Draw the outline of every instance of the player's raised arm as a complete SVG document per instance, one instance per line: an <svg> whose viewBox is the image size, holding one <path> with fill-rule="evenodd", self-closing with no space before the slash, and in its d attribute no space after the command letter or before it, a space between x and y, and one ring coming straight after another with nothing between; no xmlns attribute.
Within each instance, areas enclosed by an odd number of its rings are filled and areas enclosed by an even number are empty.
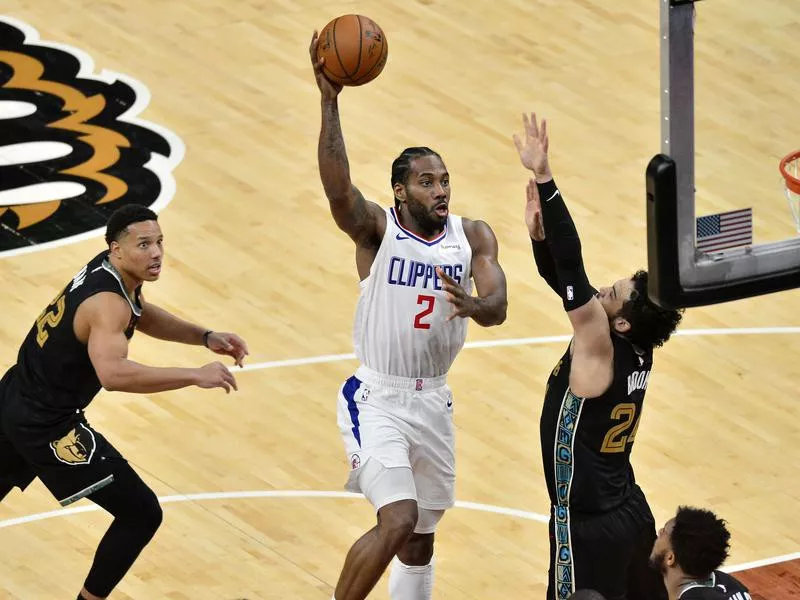
<svg viewBox="0 0 800 600"><path fill-rule="evenodd" d="M574 223L561 193L553 179L547 155L549 143L546 121L539 127L535 114L523 115L525 129L524 140L515 135L514 139L523 165L534 172L540 204L544 236L553 259L558 283L558 290L574 331L573 358L576 368L572 369L570 383L574 393L584 397L595 397L605 392L613 376L613 348L608 317L587 277L583 261L581 243Z"/></svg>
<svg viewBox="0 0 800 600"><path fill-rule="evenodd" d="M560 295L558 280L555 263L546 240L544 230L541 211L541 204L535 179L531 178L526 189L526 200L525 219L531 240L533 252L537 269L540 275L556 293Z"/></svg>
<svg viewBox="0 0 800 600"><path fill-rule="evenodd" d="M338 95L343 86L331 82L323 73L324 59L317 60L318 35L315 31L310 44L310 55L317 84L321 94L322 122L318 147L318 160L320 176L326 195L329 201L331 212L338 227L347 234L360 246L378 246L385 229L385 213L377 204L366 201L362 194L351 182L349 165L339 117Z"/></svg>

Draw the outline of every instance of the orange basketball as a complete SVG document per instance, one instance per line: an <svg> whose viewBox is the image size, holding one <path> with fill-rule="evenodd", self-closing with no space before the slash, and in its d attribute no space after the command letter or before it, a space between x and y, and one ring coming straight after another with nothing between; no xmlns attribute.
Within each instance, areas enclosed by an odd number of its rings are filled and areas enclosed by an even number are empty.
<svg viewBox="0 0 800 600"><path fill-rule="evenodd" d="M325 58L324 73L332 82L348 86L358 86L368 83L377 77L384 68L388 54L388 46L386 38L382 30L374 21L362 15L348 14L336 18L326 25L319 34L318 58Z"/></svg>

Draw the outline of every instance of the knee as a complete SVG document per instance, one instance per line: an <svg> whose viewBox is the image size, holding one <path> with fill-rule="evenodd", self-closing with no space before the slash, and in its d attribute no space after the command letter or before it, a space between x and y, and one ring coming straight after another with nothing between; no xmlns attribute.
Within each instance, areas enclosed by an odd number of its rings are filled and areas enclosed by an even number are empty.
<svg viewBox="0 0 800 600"><path fill-rule="evenodd" d="M409 539L405 546L397 552L397 556L403 564L410 566L422 566L430 564L433 557L434 549L434 533L424 534L414 533Z"/></svg>
<svg viewBox="0 0 800 600"><path fill-rule="evenodd" d="M398 548L404 545L412 535L416 526L418 518L418 510L416 502L409 500L398 501L382 508L378 512L378 527L379 535L385 538L391 547Z"/></svg>
<svg viewBox="0 0 800 600"><path fill-rule="evenodd" d="M147 488L129 496L123 502L109 510L120 523L136 530L137 535L148 541L159 528L163 519L163 512L155 493Z"/></svg>
<svg viewBox="0 0 800 600"><path fill-rule="evenodd" d="M139 506L136 515L136 522L152 537L160 526L163 519L163 511L154 493L151 491Z"/></svg>

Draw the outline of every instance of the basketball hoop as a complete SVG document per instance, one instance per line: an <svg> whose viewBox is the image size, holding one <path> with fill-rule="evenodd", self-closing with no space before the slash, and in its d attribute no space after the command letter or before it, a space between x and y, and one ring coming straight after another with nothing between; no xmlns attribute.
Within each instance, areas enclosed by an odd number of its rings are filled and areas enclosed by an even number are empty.
<svg viewBox="0 0 800 600"><path fill-rule="evenodd" d="M795 151L784 157L780 163L780 171L785 180L785 190L787 199L795 221L798 232L800 232L800 151Z"/></svg>

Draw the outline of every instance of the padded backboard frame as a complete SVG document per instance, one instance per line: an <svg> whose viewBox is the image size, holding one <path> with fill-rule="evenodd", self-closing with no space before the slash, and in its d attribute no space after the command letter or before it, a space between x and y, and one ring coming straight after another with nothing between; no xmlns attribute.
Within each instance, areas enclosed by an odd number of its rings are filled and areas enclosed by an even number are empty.
<svg viewBox="0 0 800 600"><path fill-rule="evenodd" d="M800 287L800 238L708 253L697 251L695 235L694 118L694 0L659 0L661 4L661 153L651 160L646 173L648 241L649 296L659 305L676 308L713 304Z"/></svg>

